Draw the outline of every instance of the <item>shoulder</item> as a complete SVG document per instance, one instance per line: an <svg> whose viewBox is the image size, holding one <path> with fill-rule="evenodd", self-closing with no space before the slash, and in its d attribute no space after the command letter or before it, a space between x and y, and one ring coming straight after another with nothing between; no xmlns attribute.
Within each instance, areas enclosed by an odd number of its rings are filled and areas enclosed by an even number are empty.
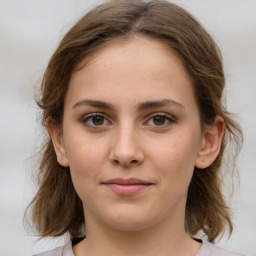
<svg viewBox="0 0 256 256"><path fill-rule="evenodd" d="M237 253L232 252L220 247L215 245L208 242L204 242L203 241L202 246L196 255L197 256L245 256L245 255Z"/></svg>
<svg viewBox="0 0 256 256"><path fill-rule="evenodd" d="M49 251L43 252L38 254L32 255L35 256L74 256L72 249L72 247L71 240L70 242L63 246L58 247Z"/></svg>

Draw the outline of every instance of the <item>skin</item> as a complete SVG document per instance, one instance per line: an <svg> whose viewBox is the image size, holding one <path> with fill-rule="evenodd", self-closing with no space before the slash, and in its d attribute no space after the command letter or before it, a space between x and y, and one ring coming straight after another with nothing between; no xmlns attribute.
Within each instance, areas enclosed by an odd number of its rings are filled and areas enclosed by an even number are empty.
<svg viewBox="0 0 256 256"><path fill-rule="evenodd" d="M72 74L64 105L64 115L62 129L55 128L49 119L46 125L53 141L58 161L63 166L69 166L74 186L83 203L86 223L87 238L72 248L76 256L95 255L195 255L201 245L187 235L184 229L185 209L188 188L195 166L202 169L212 164L218 154L224 130L223 120L218 116L214 124L203 131L201 130L198 106L194 94L190 79L181 61L175 52L160 41L140 36L123 41L119 41L109 44L93 55L89 62L83 65ZM135 195L118 195L112 191L103 183L110 179L117 178L127 179L131 177L144 180L153 184ZM111 108L94 103L96 101L111 104ZM142 104L149 101L161 103L144 106L139 108ZM92 113L100 115L96 118L90 117Z"/></svg>

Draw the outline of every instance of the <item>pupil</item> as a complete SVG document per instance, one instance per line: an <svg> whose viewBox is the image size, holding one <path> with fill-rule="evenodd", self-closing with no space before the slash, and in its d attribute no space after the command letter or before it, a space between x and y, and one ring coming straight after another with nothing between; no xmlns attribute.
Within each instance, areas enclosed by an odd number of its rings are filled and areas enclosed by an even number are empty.
<svg viewBox="0 0 256 256"><path fill-rule="evenodd" d="M93 124L96 125L102 125L104 121L104 119L100 116L94 116L92 122L93 120Z"/></svg>
<svg viewBox="0 0 256 256"><path fill-rule="evenodd" d="M159 116L156 117L155 116L153 120L155 125L163 125L165 122L165 117Z"/></svg>

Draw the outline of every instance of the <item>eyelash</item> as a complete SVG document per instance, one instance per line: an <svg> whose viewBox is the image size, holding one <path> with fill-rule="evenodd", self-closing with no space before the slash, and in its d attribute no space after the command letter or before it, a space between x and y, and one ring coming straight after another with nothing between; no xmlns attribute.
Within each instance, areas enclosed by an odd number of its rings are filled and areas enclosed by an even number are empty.
<svg viewBox="0 0 256 256"><path fill-rule="evenodd" d="M148 118L147 124L152 118L153 121L153 118L158 117L164 117L165 119L164 123L165 122L166 122L167 120L168 124L160 125L153 125L153 126L161 128L165 127L171 124L171 123L175 123L176 121L174 117L170 115L163 113L155 113L151 115Z"/></svg>
<svg viewBox="0 0 256 256"><path fill-rule="evenodd" d="M93 121L92 120L92 118L95 117L100 117L104 118L104 121L102 122L105 122L105 120L108 120L102 113L91 113L93 114L89 114L85 116L82 120L82 123L91 128L97 128L103 126L101 125L88 124L89 120ZM107 122L110 123L109 121Z"/></svg>
<svg viewBox="0 0 256 256"><path fill-rule="evenodd" d="M82 123L86 125L88 127L95 129L103 127L106 120L107 120L107 122L111 124L112 123L108 121L108 117L107 119L104 114L100 113L94 113L84 116L84 118L82 119ZM152 119L156 117L163 117L165 118L164 123L168 122L168 124L161 125L157 125L153 124L151 125L158 128L165 128L165 127L170 125L171 123L175 123L176 121L174 117L170 115L163 113L155 113L150 115L145 123L147 123ZM104 118L103 123L102 125L89 124L89 121L92 121L93 116L94 117L99 117Z"/></svg>

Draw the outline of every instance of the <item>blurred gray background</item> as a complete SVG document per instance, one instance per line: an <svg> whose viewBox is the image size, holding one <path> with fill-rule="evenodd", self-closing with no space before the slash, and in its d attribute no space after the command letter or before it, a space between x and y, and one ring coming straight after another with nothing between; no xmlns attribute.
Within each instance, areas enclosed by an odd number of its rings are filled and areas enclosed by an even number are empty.
<svg viewBox="0 0 256 256"><path fill-rule="evenodd" d="M35 88L39 85L41 77L49 59L64 34L82 14L102 1L62 0L0 0L0 256L25 256L54 247L63 243L64 239L54 240L50 239L39 241L23 228L23 216L25 208L37 188L31 178L35 164L35 153L39 149L41 129L40 124L37 120L38 109L34 101ZM208 30L216 40L223 54L227 83L227 102L228 108L239 116L239 121L243 128L245 140L238 162L238 167L240 174L240 188L236 187L230 203L234 211L234 233L228 241L224 238L218 244L229 249L256 256L256 169L255 165L256 153L256 17L256 0L180 0L174 1L193 14Z"/></svg>

